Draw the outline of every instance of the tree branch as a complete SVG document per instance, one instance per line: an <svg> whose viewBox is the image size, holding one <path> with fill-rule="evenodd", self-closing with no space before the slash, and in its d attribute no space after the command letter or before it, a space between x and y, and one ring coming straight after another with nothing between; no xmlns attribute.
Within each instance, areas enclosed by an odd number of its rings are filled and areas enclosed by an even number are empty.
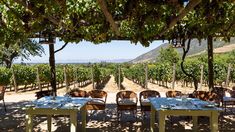
<svg viewBox="0 0 235 132"><path fill-rule="evenodd" d="M120 31L119 33L118 27L115 22L112 16L108 10L107 7L107 5L104 0L97 0L98 3L105 16L107 20L110 24L112 29L116 34L118 36L120 36Z"/></svg>
<svg viewBox="0 0 235 132"><path fill-rule="evenodd" d="M60 51L66 47L68 43L67 41L61 48L53 52L56 53Z"/></svg>
<svg viewBox="0 0 235 132"><path fill-rule="evenodd" d="M175 26L178 21L179 21L184 17L198 5L201 1L202 0L189 0L191 1L187 4L185 8L180 10L179 13L179 15L173 19L167 27L162 30L162 32L160 32L159 37L161 37L163 35L174 26Z"/></svg>
<svg viewBox="0 0 235 132"><path fill-rule="evenodd" d="M195 89L196 91L198 88L198 82L196 78L195 79L195 75L194 77L193 75L186 72L184 68L185 68L184 65L185 58L190 48L191 38L188 40L187 46L186 50L184 46L183 50L183 54L182 58L181 67L182 70L185 75L192 78L194 83Z"/></svg>

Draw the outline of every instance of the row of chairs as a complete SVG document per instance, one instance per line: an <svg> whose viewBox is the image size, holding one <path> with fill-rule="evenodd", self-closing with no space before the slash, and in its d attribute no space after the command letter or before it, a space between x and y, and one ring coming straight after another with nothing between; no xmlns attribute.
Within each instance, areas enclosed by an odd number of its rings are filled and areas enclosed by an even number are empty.
<svg viewBox="0 0 235 132"><path fill-rule="evenodd" d="M81 90L76 89L71 91L68 94L72 97L91 97L92 99L91 101L87 103L87 107L86 105L87 110L105 110L105 107L107 98L107 94L105 91L97 90L93 90L88 92ZM137 108L138 98L137 94L133 91L121 91L116 94L117 112L118 119L121 115L123 110L124 111L133 111L134 115L137 115ZM139 98L140 103L141 107L141 112L143 113L146 111L150 111L151 109L150 103L147 98L150 97L161 97L159 92L158 91L150 90L145 90L140 93Z"/></svg>
<svg viewBox="0 0 235 132"><path fill-rule="evenodd" d="M106 101L107 97L107 93L105 91L97 90L93 90L89 92L88 92L81 90L76 89L71 91L68 94L73 97L88 97L95 98L90 102L88 103L87 108L89 110L104 110L105 108ZM136 111L137 107L138 97L136 93L132 91L121 91L116 94L116 100L118 113L123 110L132 110ZM221 102L223 107L226 100L224 100L225 94L223 90L219 89L220 90L210 92L206 91L195 91L191 94L185 96L187 96L193 98L197 98L201 100L214 102L220 105L221 104ZM152 90L145 90L141 92L140 91L139 98L141 110L142 113L146 111L150 111L151 110L150 103L147 98L150 97L161 97L160 93L158 91ZM183 95L181 91L167 91L166 93L166 97L179 97L183 96ZM235 104L235 101L232 103ZM232 98L234 98L233 96L232 94Z"/></svg>
<svg viewBox="0 0 235 132"><path fill-rule="evenodd" d="M94 90L87 92L83 90L73 89L75 90L70 91L68 94L73 97L89 97L93 99L87 104L87 110L105 110L106 102L107 98L107 94L105 91L99 90ZM133 111L134 115L137 115L137 108L138 98L137 94L133 91L121 91L116 94L117 113L119 118L121 116L122 112L127 110L129 111ZM139 98L141 111L142 115L151 110L151 106L149 101L148 98L151 97L161 97L160 93L158 91L152 90L145 90L141 92L140 91ZM188 97L198 98L202 100L209 101L214 101L216 102L218 98L216 93L211 92L201 91L197 91L192 94ZM181 91L170 91L166 92L166 97L179 97L183 95Z"/></svg>

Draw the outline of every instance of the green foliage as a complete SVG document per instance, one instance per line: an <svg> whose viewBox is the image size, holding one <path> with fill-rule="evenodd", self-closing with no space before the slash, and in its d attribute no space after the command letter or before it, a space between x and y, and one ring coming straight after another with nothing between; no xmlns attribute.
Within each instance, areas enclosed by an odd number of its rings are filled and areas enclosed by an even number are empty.
<svg viewBox="0 0 235 132"><path fill-rule="evenodd" d="M51 79L51 77L50 66L47 64L41 64L34 66L37 67L39 71L39 77L41 82L49 83Z"/></svg>
<svg viewBox="0 0 235 132"><path fill-rule="evenodd" d="M36 70L31 66L14 65L13 65L13 67L12 67L14 72L17 85L24 85L35 84L36 82L36 76L37 78Z"/></svg>
<svg viewBox="0 0 235 132"><path fill-rule="evenodd" d="M209 0L201 2L191 11L175 26L168 31L168 27L174 18L179 15L185 3L181 1L172 2L166 1L149 1L139 0L134 2L129 0L105 1L109 12L117 25L121 35L117 36L112 29L99 5L97 1L91 0L63 0L49 1L32 0L27 2L11 0L2 0L0 3L0 23L2 28L0 30L0 42L11 42L23 37L27 38L41 31L53 29L56 35L61 37L62 40L66 42L79 42L83 40L91 41L95 43L107 42L113 39L128 39L135 43L139 42L146 46L157 38L174 39L184 39L189 37L201 39L205 38L209 35L223 35L225 40L229 36L234 36L235 30L231 28L235 20L235 6L234 2L230 0L228 1Z"/></svg>
<svg viewBox="0 0 235 132"><path fill-rule="evenodd" d="M12 74L10 70L10 69L4 67L0 67L0 85L7 86L5 85L9 85L11 80Z"/></svg>
<svg viewBox="0 0 235 132"><path fill-rule="evenodd" d="M110 75L112 71L111 69L104 68L100 67L96 64L91 68L93 68L93 72L94 82L96 82L96 87L98 87L102 84L103 84L108 81L108 80L110 77Z"/></svg>
<svg viewBox="0 0 235 132"><path fill-rule="evenodd" d="M214 69L214 80L215 82L213 83L221 85L223 81L224 82L225 82L227 73L227 69L228 65L226 64L224 60L216 59L215 59L213 67Z"/></svg>
<svg viewBox="0 0 235 132"><path fill-rule="evenodd" d="M170 45L168 48L164 49L162 48L160 51L160 53L158 57L157 56L157 61L160 61L161 62L173 64L174 63L178 63L178 62L180 58L178 52L174 49L176 48L174 48Z"/></svg>
<svg viewBox="0 0 235 132"><path fill-rule="evenodd" d="M95 65L91 68L93 68L93 74L94 82L96 82L98 84L102 83L101 82L101 72L97 65Z"/></svg>
<svg viewBox="0 0 235 132"><path fill-rule="evenodd" d="M76 69L77 78L77 82L85 82L83 81L91 80L91 72L90 68L80 67Z"/></svg>
<svg viewBox="0 0 235 132"><path fill-rule="evenodd" d="M63 70L64 66L62 65L57 65L56 68L56 81L61 84L64 83L64 68Z"/></svg>
<svg viewBox="0 0 235 132"><path fill-rule="evenodd" d="M124 79L123 73L120 65L115 67L113 72L114 76L114 79L117 84L119 83L119 67L120 69L120 83L122 83Z"/></svg>
<svg viewBox="0 0 235 132"><path fill-rule="evenodd" d="M169 63L158 63L156 66L156 80L167 82L172 80L172 65Z"/></svg>
<svg viewBox="0 0 235 132"><path fill-rule="evenodd" d="M10 68L15 58L16 60L19 57L21 57L22 61L24 59L29 59L30 56L41 56L42 53L44 53L44 50L42 46L34 41L33 40L21 38L21 39L17 41L16 39L14 43L8 43L0 42L0 63L4 65L8 68Z"/></svg>
<svg viewBox="0 0 235 132"><path fill-rule="evenodd" d="M124 73L125 77L131 80L132 80L137 83L141 85L142 86L144 86L145 82L145 74L144 65L140 64L139 65L137 64L135 65L134 65L129 68L124 70Z"/></svg>
<svg viewBox="0 0 235 132"><path fill-rule="evenodd" d="M193 75L196 79L198 82L200 79L200 66L203 64L197 59L187 59L185 63L184 62L184 67L186 68L184 68L187 73ZM189 77L182 73L179 75L181 75L181 79L182 79L188 82L192 82L193 80L193 79ZM182 72L181 70L180 72Z"/></svg>

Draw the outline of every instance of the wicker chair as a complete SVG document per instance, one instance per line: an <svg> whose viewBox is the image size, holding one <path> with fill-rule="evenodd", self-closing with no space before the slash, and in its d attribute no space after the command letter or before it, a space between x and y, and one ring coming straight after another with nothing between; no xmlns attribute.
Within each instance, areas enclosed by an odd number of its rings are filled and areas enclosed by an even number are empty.
<svg viewBox="0 0 235 132"><path fill-rule="evenodd" d="M167 91L166 93L166 97L169 97L174 98L178 96L182 96L182 92L180 91Z"/></svg>
<svg viewBox="0 0 235 132"><path fill-rule="evenodd" d="M74 89L72 90L68 93L67 94L72 97L88 97L88 93L86 91L77 89Z"/></svg>
<svg viewBox="0 0 235 132"><path fill-rule="evenodd" d="M219 107L219 105L221 100L220 99L219 95L214 92L200 91L195 91L194 93L194 97L204 101L208 101L217 103Z"/></svg>
<svg viewBox="0 0 235 132"><path fill-rule="evenodd" d="M6 112L6 108L4 98L5 91L5 87L1 86L0 87L0 100L4 101L3 102L3 104L5 112Z"/></svg>
<svg viewBox="0 0 235 132"><path fill-rule="evenodd" d="M105 110L106 105L107 93L105 91L99 90L93 90L88 92L88 96L92 98L92 100L87 103L86 108L88 110Z"/></svg>
<svg viewBox="0 0 235 132"><path fill-rule="evenodd" d="M117 116L119 120L120 116L122 116L122 111L133 111L134 116L137 117L137 104L138 100L137 95L135 92L131 91L121 91L116 94L117 112Z"/></svg>
<svg viewBox="0 0 235 132"><path fill-rule="evenodd" d="M147 90L140 92L139 97L139 99L141 108L141 112L143 116L145 112L151 111L151 105L149 99L148 101L148 97L160 97L160 93L158 91L152 90Z"/></svg>
<svg viewBox="0 0 235 132"><path fill-rule="evenodd" d="M208 100L207 97L208 99L207 94L209 92L205 91L194 91L193 95L195 99L196 98L197 98L201 100L207 101Z"/></svg>

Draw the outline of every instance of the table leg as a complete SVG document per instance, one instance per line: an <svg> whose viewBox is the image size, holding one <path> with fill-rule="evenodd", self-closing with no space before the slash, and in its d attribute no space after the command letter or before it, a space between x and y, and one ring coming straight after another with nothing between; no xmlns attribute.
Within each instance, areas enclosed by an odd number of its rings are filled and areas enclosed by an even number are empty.
<svg viewBox="0 0 235 132"><path fill-rule="evenodd" d="M211 114L210 120L211 132L218 132L218 112L216 111L212 111Z"/></svg>
<svg viewBox="0 0 235 132"><path fill-rule="evenodd" d="M81 108L82 116L82 132L86 132L86 105L85 105Z"/></svg>
<svg viewBox="0 0 235 132"><path fill-rule="evenodd" d="M150 131L153 132L154 132L154 125L156 121L155 122L156 116L156 111L153 107L152 105L151 107L151 111L150 124Z"/></svg>
<svg viewBox="0 0 235 132"><path fill-rule="evenodd" d="M193 131L196 132L197 132L198 126L198 117L196 116L192 116L193 122Z"/></svg>
<svg viewBox="0 0 235 132"><path fill-rule="evenodd" d="M32 131L33 127L33 115L27 112L26 113L26 132L32 132L33 130Z"/></svg>
<svg viewBox="0 0 235 132"><path fill-rule="evenodd" d="M51 132L51 126L52 122L51 124L52 120L52 117L53 116L49 115L47 117L47 128L49 132Z"/></svg>
<svg viewBox="0 0 235 132"><path fill-rule="evenodd" d="M164 111L159 111L159 132L165 132L165 115Z"/></svg>
<svg viewBox="0 0 235 132"><path fill-rule="evenodd" d="M76 132L77 126L77 111L71 111L70 116L71 125L70 128L71 126L70 131L72 132Z"/></svg>

